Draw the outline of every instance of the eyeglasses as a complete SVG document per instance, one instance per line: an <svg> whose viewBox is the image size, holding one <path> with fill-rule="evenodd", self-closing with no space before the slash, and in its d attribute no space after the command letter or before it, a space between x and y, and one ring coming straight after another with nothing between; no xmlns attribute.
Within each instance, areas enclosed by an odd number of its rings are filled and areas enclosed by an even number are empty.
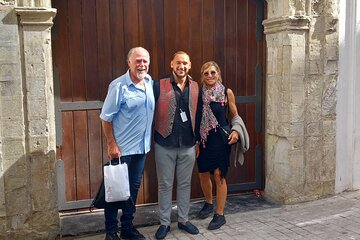
<svg viewBox="0 0 360 240"><path fill-rule="evenodd" d="M210 75L212 76L216 75L217 72L215 71L212 71L208 72L203 72L203 74L206 78L207 77Z"/></svg>

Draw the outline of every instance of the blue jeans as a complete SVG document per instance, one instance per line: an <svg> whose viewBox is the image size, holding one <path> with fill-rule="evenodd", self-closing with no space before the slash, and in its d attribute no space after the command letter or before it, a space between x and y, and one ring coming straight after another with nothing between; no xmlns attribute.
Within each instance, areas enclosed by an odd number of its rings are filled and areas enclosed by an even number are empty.
<svg viewBox="0 0 360 240"><path fill-rule="evenodd" d="M122 156L121 159L122 162L126 162L128 165L129 178L130 190L130 196L134 204L130 207L122 210L122 215L120 219L121 223L121 229L128 229L133 226L132 222L134 218L134 214L136 210L135 206L137 198L138 190L140 186L144 169L145 160L146 158L146 154L136 154L134 155ZM118 208L107 207L104 209L105 221L105 226L106 232L113 232L117 230L118 226Z"/></svg>

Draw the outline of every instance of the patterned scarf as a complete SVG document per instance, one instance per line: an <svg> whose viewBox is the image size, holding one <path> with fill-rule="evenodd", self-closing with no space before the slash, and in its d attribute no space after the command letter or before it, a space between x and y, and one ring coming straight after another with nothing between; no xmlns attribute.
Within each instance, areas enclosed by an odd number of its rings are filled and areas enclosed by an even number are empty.
<svg viewBox="0 0 360 240"><path fill-rule="evenodd" d="M205 147L205 143L207 140L207 135L208 137L210 129L215 129L215 132L218 124L218 122L212 111L210 107L210 103L213 102L221 102L223 107L225 100L225 91L224 93L225 87L220 83L222 82L217 81L215 85L212 87L208 87L204 85L203 84L202 91L203 109L202 113L202 117L200 125L200 132L201 142L202 142L204 147Z"/></svg>

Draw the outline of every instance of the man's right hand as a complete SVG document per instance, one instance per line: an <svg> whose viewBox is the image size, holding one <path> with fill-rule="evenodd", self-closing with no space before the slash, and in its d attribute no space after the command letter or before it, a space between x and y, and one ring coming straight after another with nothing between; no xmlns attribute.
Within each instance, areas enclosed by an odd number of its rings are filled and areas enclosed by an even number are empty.
<svg viewBox="0 0 360 240"><path fill-rule="evenodd" d="M113 142L108 144L108 155L109 159L118 158L122 157L121 156L121 153L119 148L115 142Z"/></svg>

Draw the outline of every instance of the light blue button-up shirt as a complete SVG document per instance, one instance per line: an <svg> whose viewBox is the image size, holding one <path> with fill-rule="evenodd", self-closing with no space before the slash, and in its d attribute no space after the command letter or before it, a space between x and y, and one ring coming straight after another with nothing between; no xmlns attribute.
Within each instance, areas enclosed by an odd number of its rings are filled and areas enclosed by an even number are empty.
<svg viewBox="0 0 360 240"><path fill-rule="evenodd" d="M113 127L114 135L116 142L120 149L122 156L137 154L143 154L150 151L151 139L151 130L154 113L155 104L153 92L153 81L150 75L146 75L144 79L145 89L137 86L131 81L129 69L125 74L112 81L109 86L107 95L104 102L100 116L102 120L112 123Z"/></svg>

